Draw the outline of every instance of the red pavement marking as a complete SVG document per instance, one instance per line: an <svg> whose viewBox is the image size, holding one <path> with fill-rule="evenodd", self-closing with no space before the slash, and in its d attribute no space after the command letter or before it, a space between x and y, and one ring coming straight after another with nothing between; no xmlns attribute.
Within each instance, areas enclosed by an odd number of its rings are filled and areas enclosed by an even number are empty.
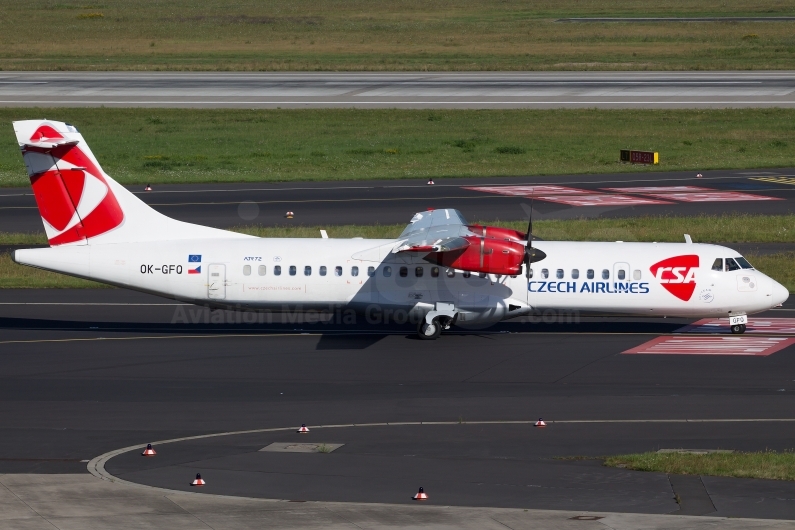
<svg viewBox="0 0 795 530"><path fill-rule="evenodd" d="M691 192L669 193L647 193L647 195L661 199L685 202L726 202L749 201L761 201L784 200L783 198L764 196L739 192L727 191L723 192L719 191L709 191L707 192Z"/></svg>
<svg viewBox="0 0 795 530"><path fill-rule="evenodd" d="M745 334L795 334L795 318L756 318L750 317ZM729 324L727 319L703 319L676 330L675 333L721 333L730 334L730 329Z"/></svg>
<svg viewBox="0 0 795 530"><path fill-rule="evenodd" d="M556 195L585 194L590 192L585 190L574 188L552 185L520 185L518 186L491 186L463 187L463 189L499 194L515 196L523 196L530 197L537 194Z"/></svg>
<svg viewBox="0 0 795 530"><path fill-rule="evenodd" d="M636 187L614 188L602 188L602 189L614 192L625 193L636 193L640 194L653 193L693 192L710 191L714 191L708 188L692 186L650 186L648 187Z"/></svg>
<svg viewBox="0 0 795 530"><path fill-rule="evenodd" d="M671 204L671 202L634 196L610 194L597 194L560 196L548 195L538 196L534 197L539 200L544 201L565 204L573 206L609 206Z"/></svg>
<svg viewBox="0 0 795 530"><path fill-rule="evenodd" d="M626 354L703 355L763 356L767 356L795 344L795 338L740 336L725 337L717 336L662 336L621 353Z"/></svg>

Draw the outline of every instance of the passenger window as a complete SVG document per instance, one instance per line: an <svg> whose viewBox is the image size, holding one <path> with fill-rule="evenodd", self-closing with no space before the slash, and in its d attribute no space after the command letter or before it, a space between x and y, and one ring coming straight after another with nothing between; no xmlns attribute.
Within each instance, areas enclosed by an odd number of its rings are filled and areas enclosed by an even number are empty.
<svg viewBox="0 0 795 530"><path fill-rule="evenodd" d="M728 271L733 271L738 270L741 268L740 267L735 260L731 258L727 258L725 261L725 270Z"/></svg>
<svg viewBox="0 0 795 530"><path fill-rule="evenodd" d="M312 272L312 267L310 266L305 266L304 271L304 275L307 276L311 276Z"/></svg>
<svg viewBox="0 0 795 530"><path fill-rule="evenodd" d="M343 270L341 266L336 266L335 269L335 276L339 277L343 276L342 275Z"/></svg>
<svg viewBox="0 0 795 530"><path fill-rule="evenodd" d="M633 279L636 280L641 280L642 276L642 274L641 270L634 270L633 273Z"/></svg>
<svg viewBox="0 0 795 530"><path fill-rule="evenodd" d="M723 271L723 260L722 258L718 258L713 262L712 269L714 271Z"/></svg>
<svg viewBox="0 0 795 530"><path fill-rule="evenodd" d="M564 273L563 269L557 269L556 272L556 278L561 279L565 278L564 277Z"/></svg>
<svg viewBox="0 0 795 530"><path fill-rule="evenodd" d="M419 266L415 268L415 276L418 277L422 277L424 272L424 270L422 266Z"/></svg>
<svg viewBox="0 0 795 530"><path fill-rule="evenodd" d="M587 279L594 279L594 270L592 269L588 269L587 272Z"/></svg>
<svg viewBox="0 0 795 530"><path fill-rule="evenodd" d="M266 274L266 266L264 265L259 265L258 270L258 275L261 276L265 276Z"/></svg>
<svg viewBox="0 0 795 530"><path fill-rule="evenodd" d="M392 271L391 267L389 266L385 266L383 269L383 276L386 277L391 277Z"/></svg>
<svg viewBox="0 0 795 530"><path fill-rule="evenodd" d="M739 265L744 269L753 269L753 267L745 258L741 257L736 257L738 258L735 258Z"/></svg>
<svg viewBox="0 0 795 530"><path fill-rule="evenodd" d="M369 266L367 271L367 275L372 278L375 274L375 267L371 266Z"/></svg>
<svg viewBox="0 0 795 530"><path fill-rule="evenodd" d="M571 274L572 279L578 279L579 277L579 270L577 269L572 269Z"/></svg>
<svg viewBox="0 0 795 530"><path fill-rule="evenodd" d="M618 280L625 280L626 278L626 271L622 269L619 269L617 274Z"/></svg>
<svg viewBox="0 0 795 530"><path fill-rule="evenodd" d="M456 273L454 269L447 269L446 273L448 278L454 278Z"/></svg>
<svg viewBox="0 0 795 530"><path fill-rule="evenodd" d="M464 271L463 273L463 277L466 278L470 278L471 276L471 272L469 271Z"/></svg>
<svg viewBox="0 0 795 530"><path fill-rule="evenodd" d="M609 279L610 275L609 270L605 269L602 272L602 279L606 280Z"/></svg>
<svg viewBox="0 0 795 530"><path fill-rule="evenodd" d="M245 265L243 268L243 273L246 277L247 276L251 275L251 266L249 265Z"/></svg>
<svg viewBox="0 0 795 530"><path fill-rule="evenodd" d="M407 267L403 266L405 267L400 267L399 272L399 276L402 277L407 277L408 273Z"/></svg>
<svg viewBox="0 0 795 530"><path fill-rule="evenodd" d="M351 271L351 276L355 277L358 276L359 272L359 270L358 266L352 266Z"/></svg>
<svg viewBox="0 0 795 530"><path fill-rule="evenodd" d="M439 267L431 267L431 277L435 277L434 278L439 276Z"/></svg>
<svg viewBox="0 0 795 530"><path fill-rule="evenodd" d="M281 275L281 266L277 265L278 266L274 266L274 275L278 276Z"/></svg>
<svg viewBox="0 0 795 530"><path fill-rule="evenodd" d="M319 271L320 276L326 276L327 272L327 270L326 266L320 266Z"/></svg>
<svg viewBox="0 0 795 530"><path fill-rule="evenodd" d="M297 270L296 266L290 266L289 269L289 273L291 276L295 276L297 272Z"/></svg>
<svg viewBox="0 0 795 530"><path fill-rule="evenodd" d="M547 279L549 275L549 273L548 269L545 268L541 270L541 276L543 279Z"/></svg>

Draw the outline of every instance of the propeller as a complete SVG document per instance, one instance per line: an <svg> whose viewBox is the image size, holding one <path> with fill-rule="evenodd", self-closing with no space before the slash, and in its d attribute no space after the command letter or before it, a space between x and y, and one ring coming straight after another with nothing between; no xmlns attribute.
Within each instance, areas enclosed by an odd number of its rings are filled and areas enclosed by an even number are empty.
<svg viewBox="0 0 795 530"><path fill-rule="evenodd" d="M526 235L526 243L524 257L525 278L530 278L530 264L536 262L543 260L547 257L545 253L538 249L532 247L532 220L534 199L531 195L531 203L528 214L529 219L528 223L528 227ZM522 207L527 206L523 204Z"/></svg>

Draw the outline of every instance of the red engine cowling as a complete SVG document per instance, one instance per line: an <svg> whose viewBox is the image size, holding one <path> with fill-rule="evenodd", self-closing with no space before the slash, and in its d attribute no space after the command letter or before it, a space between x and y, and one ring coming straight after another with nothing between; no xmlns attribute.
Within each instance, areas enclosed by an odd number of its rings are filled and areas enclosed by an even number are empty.
<svg viewBox="0 0 795 530"><path fill-rule="evenodd" d="M518 231L505 228L477 225L471 225L466 227L472 232L480 236L497 239L520 242L526 241L526 234Z"/></svg>
<svg viewBox="0 0 795 530"><path fill-rule="evenodd" d="M502 275L516 275L520 273L524 258L525 246L519 243L502 239L494 239L487 237L468 236L469 246L461 251L457 251L429 254L426 259L445 266L466 271Z"/></svg>

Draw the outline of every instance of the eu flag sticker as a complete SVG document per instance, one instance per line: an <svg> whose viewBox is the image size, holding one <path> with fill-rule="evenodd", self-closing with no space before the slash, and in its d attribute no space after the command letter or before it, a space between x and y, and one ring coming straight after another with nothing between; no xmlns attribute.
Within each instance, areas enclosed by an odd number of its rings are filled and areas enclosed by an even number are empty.
<svg viewBox="0 0 795 530"><path fill-rule="evenodd" d="M201 255L189 255L188 262L193 263L200 263L201 261Z"/></svg>

